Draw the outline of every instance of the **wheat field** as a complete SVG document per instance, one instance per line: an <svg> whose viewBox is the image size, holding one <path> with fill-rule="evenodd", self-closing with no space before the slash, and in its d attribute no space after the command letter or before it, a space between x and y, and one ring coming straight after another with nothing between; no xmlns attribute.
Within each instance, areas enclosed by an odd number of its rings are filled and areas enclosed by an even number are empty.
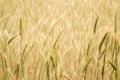
<svg viewBox="0 0 120 80"><path fill-rule="evenodd" d="M120 0L0 0L0 80L120 80L120 22Z"/></svg>

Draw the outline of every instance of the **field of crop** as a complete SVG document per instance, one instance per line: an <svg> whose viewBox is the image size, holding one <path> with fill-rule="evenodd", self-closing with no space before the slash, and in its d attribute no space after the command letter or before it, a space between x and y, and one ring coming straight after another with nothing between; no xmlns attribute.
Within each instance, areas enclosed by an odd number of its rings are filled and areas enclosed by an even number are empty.
<svg viewBox="0 0 120 80"><path fill-rule="evenodd" d="M0 80L120 80L120 0L0 0Z"/></svg>

